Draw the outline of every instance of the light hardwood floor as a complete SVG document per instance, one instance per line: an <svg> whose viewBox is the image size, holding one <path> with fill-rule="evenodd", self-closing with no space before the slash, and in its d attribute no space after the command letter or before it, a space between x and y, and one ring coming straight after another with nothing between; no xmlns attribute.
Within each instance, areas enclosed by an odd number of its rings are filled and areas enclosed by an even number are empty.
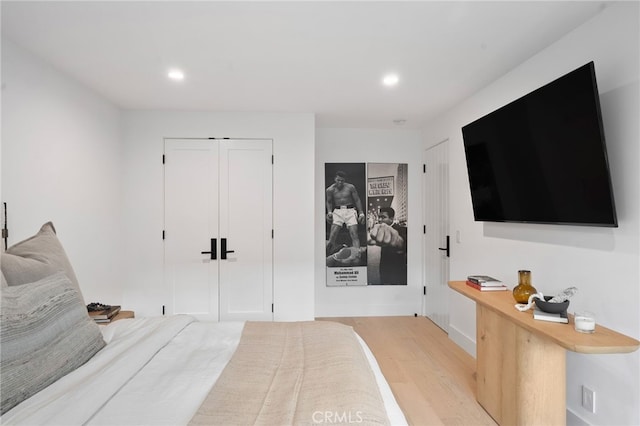
<svg viewBox="0 0 640 426"><path fill-rule="evenodd" d="M409 424L414 426L441 425L497 425L475 400L475 359L450 340L446 334L426 317L350 317L348 318L318 318L318 320L336 321L351 326L365 341L375 356Z"/></svg>

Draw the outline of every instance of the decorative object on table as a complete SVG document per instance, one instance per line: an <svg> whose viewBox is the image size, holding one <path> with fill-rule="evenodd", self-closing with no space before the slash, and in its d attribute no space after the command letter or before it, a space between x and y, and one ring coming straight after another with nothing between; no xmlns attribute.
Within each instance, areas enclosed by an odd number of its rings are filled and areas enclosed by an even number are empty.
<svg viewBox="0 0 640 426"><path fill-rule="evenodd" d="M532 286L531 281L531 271L527 270L518 270L518 284L513 290L513 296L517 303L523 304L530 303L529 297L537 292L537 290Z"/></svg>
<svg viewBox="0 0 640 426"><path fill-rule="evenodd" d="M541 311L545 311L545 308L552 313L560 312L567 309L569 304L569 298L577 293L577 288L572 286L567 288L557 295L552 297L546 297L540 292L530 295L526 304L522 303L515 304L515 308L521 311L529 310L535 303ZM564 305L566 301L566 307Z"/></svg>
<svg viewBox="0 0 640 426"><path fill-rule="evenodd" d="M120 312L121 308L119 305L115 306L107 305L93 302L87 305L87 310L90 317L97 323L106 323L110 322L112 318Z"/></svg>
<svg viewBox="0 0 640 426"><path fill-rule="evenodd" d="M514 305L516 309L523 312L529 310L534 304L534 300L539 298L540 299L544 299L544 295L541 293L535 293L531 295L530 295L526 303L518 303Z"/></svg>
<svg viewBox="0 0 640 426"><path fill-rule="evenodd" d="M542 311L547 313L558 314L567 311L570 301L567 299L561 302L552 302L554 297L550 296L543 296L543 299L539 298L535 298L534 301L538 309Z"/></svg>
<svg viewBox="0 0 640 426"><path fill-rule="evenodd" d="M567 288L549 300L549 302L553 303L557 303L565 301L574 296L577 292L577 288L574 286Z"/></svg>
<svg viewBox="0 0 640 426"><path fill-rule="evenodd" d="M595 316L593 313L586 311L582 311L574 313L574 327L576 331L583 333L594 333L596 324L595 321Z"/></svg>
<svg viewBox="0 0 640 426"><path fill-rule="evenodd" d="M111 308L111 306L109 305L104 304L96 302L92 302L87 305L87 308L88 312L96 312L105 310Z"/></svg>
<svg viewBox="0 0 640 426"><path fill-rule="evenodd" d="M536 307L533 314L534 319L539 320L552 322L563 323L568 323L567 311L565 310L561 312L555 313L546 312L541 310ZM535 299L538 300L540 299Z"/></svg>

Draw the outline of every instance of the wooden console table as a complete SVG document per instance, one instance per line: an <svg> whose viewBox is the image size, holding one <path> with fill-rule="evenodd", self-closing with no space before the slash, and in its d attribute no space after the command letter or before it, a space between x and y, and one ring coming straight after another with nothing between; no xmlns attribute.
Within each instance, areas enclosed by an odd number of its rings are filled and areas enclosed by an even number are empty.
<svg viewBox="0 0 640 426"><path fill-rule="evenodd" d="M469 286L463 281L450 281L449 287L476 302L476 344L477 382L476 399L491 416L501 425L562 425L566 424L566 350L590 354L621 353L633 352L640 347L639 341L599 325L593 334L584 334L575 331L571 314L568 324L547 322L533 319L532 310L521 312L514 308L515 302L510 291L481 292Z"/></svg>

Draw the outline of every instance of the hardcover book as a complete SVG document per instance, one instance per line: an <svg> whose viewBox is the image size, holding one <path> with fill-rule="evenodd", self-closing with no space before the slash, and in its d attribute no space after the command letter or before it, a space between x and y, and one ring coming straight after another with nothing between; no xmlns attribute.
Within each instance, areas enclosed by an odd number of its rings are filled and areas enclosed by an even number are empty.
<svg viewBox="0 0 640 426"><path fill-rule="evenodd" d="M484 275L471 275L467 277L468 281L484 286L501 286L504 284L499 280L490 276Z"/></svg>
<svg viewBox="0 0 640 426"><path fill-rule="evenodd" d="M487 286L479 284L473 282L468 280L466 283L467 285L476 289L480 291L505 291L510 289L504 285L493 285Z"/></svg>
<svg viewBox="0 0 640 426"><path fill-rule="evenodd" d="M108 308L100 311L89 311L89 316L93 319L97 321L101 321L110 320L114 316L121 310L121 306L109 306Z"/></svg>
<svg viewBox="0 0 640 426"><path fill-rule="evenodd" d="M563 323L568 323L568 319L567 312L565 311L561 313L549 313L542 311L536 307L533 314L534 319L539 320L552 322Z"/></svg>

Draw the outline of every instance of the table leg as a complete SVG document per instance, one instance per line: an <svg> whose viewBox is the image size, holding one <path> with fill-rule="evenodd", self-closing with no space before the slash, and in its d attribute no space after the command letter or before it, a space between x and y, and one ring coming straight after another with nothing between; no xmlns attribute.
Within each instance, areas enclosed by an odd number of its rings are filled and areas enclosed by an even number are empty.
<svg viewBox="0 0 640 426"><path fill-rule="evenodd" d="M501 425L566 425L566 353L565 349L550 341L537 336L518 326L505 318L485 307L476 305L477 325L477 400L490 415Z"/></svg>

